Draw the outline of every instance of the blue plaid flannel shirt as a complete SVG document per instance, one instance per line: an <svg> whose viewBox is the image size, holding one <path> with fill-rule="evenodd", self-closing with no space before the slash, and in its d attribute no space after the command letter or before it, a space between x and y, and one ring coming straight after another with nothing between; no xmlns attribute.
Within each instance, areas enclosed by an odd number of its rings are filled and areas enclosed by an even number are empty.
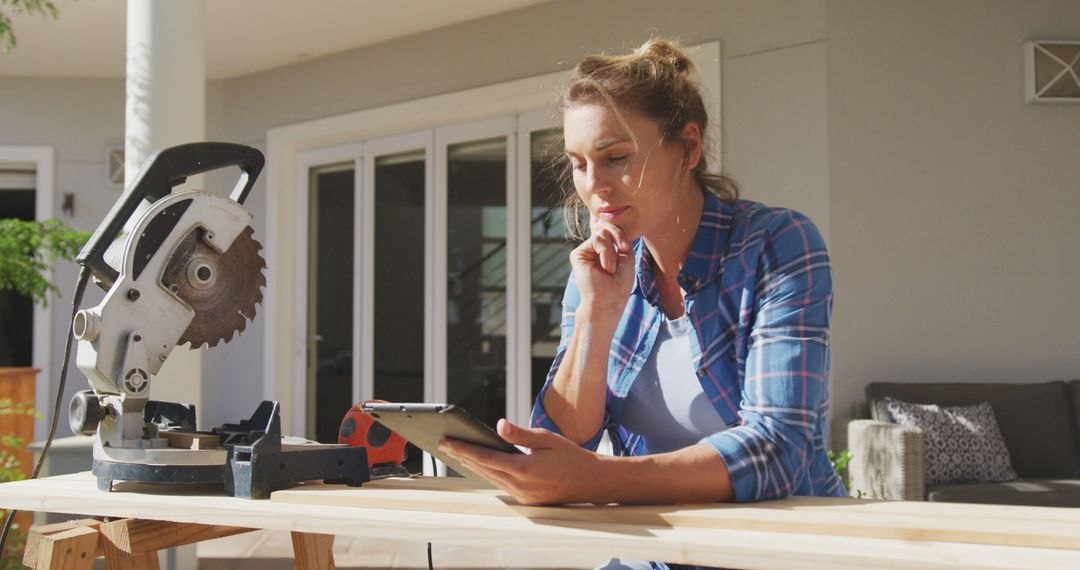
<svg viewBox="0 0 1080 570"><path fill-rule="evenodd" d="M825 443L828 405L829 331L832 296L829 257L819 231L807 217L792 210L768 207L752 201L727 202L707 192L701 222L678 281L685 292L686 308L696 334L690 336L693 362L705 394L730 428L700 440L716 449L730 472L736 502L784 498L790 495L846 496L846 491L828 460ZM621 424L621 412L631 387L652 350L663 315L647 249L639 239L634 245L638 279L618 326L610 349L604 427L583 446L595 450L605 429L618 456L642 454L642 434L633 433ZM558 433L559 429L546 414L542 402L571 339L580 296L571 277L564 294L561 339L551 370L534 406L531 424Z"/></svg>

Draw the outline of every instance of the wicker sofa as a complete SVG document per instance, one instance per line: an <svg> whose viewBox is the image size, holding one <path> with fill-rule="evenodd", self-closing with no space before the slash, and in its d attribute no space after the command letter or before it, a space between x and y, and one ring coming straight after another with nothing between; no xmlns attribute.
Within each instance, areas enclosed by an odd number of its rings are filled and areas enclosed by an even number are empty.
<svg viewBox="0 0 1080 570"><path fill-rule="evenodd" d="M1030 384L994 383L871 383L866 387L867 405L871 419L854 420L848 424L848 445L853 455L849 468L849 490L862 492L870 498L1067 507L1080 507L1080 380ZM941 485L925 485L926 459L921 430L892 423L883 401L886 396L911 403L959 406L988 401L993 408L1014 469L1020 480L1006 483Z"/></svg>

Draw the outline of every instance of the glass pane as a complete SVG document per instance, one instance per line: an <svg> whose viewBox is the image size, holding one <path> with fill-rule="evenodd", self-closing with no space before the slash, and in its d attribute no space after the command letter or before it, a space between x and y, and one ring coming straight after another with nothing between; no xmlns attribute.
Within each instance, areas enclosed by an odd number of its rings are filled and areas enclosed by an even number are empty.
<svg viewBox="0 0 1080 570"><path fill-rule="evenodd" d="M447 178L448 198L448 273L447 388L450 402L461 405L491 426L505 414L506 352L506 207L507 145L505 137L449 145Z"/></svg>
<svg viewBox="0 0 1080 570"><path fill-rule="evenodd" d="M531 330L532 344L532 400L536 397L552 364L559 341L563 294L571 270L568 258L570 250L575 246L568 239L563 219L563 210L559 205L561 194L559 175L564 165L562 133L558 128L531 133L531 275L532 289L531 302L532 326Z"/></svg>
<svg viewBox="0 0 1080 570"><path fill-rule="evenodd" d="M424 402L424 324L425 156L423 150L380 157L375 160L374 289L374 397L392 402Z"/></svg>
<svg viewBox="0 0 1080 570"><path fill-rule="evenodd" d="M353 291L354 169L351 163L312 169L310 176L308 300L308 431L318 442L335 443L341 420L352 404Z"/></svg>

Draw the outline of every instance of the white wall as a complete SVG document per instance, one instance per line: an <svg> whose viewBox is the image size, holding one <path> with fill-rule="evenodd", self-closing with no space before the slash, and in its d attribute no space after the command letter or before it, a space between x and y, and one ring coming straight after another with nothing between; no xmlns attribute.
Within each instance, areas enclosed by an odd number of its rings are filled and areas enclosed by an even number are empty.
<svg viewBox="0 0 1080 570"><path fill-rule="evenodd" d="M835 279L833 401L835 412L847 415L869 381L993 381L1034 382L1080 377L1080 253L1080 105L1031 105L1024 103L1023 42L1034 39L1080 39L1080 3L1073 0L1005 1L961 0L876 1L832 0L827 5L829 141L832 249Z"/></svg>
<svg viewBox="0 0 1080 570"><path fill-rule="evenodd" d="M726 59L824 39L824 0L686 0L673 4L642 0L580 2L572 0L556 0L462 24L227 81L227 134L238 142L253 142L265 139L267 128L553 72L571 68L582 56L602 50L620 53L635 47L654 35L677 37L688 45L720 39ZM558 91L553 85L553 100Z"/></svg>
<svg viewBox="0 0 1080 570"><path fill-rule="evenodd" d="M826 41L820 40L749 54L726 57L722 78L725 85L723 102L724 132L724 167L742 187L742 197L771 205L792 208L807 214L819 228L826 241L830 243L830 210L827 124Z"/></svg>

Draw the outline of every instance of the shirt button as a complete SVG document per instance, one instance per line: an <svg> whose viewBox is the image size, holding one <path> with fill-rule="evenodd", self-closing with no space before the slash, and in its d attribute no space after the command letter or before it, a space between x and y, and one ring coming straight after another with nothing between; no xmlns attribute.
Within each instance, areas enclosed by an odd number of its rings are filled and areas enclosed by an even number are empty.
<svg viewBox="0 0 1080 570"><path fill-rule="evenodd" d="M697 370L697 376L700 377L704 377L706 374L706 369L702 368L701 368Z"/></svg>

